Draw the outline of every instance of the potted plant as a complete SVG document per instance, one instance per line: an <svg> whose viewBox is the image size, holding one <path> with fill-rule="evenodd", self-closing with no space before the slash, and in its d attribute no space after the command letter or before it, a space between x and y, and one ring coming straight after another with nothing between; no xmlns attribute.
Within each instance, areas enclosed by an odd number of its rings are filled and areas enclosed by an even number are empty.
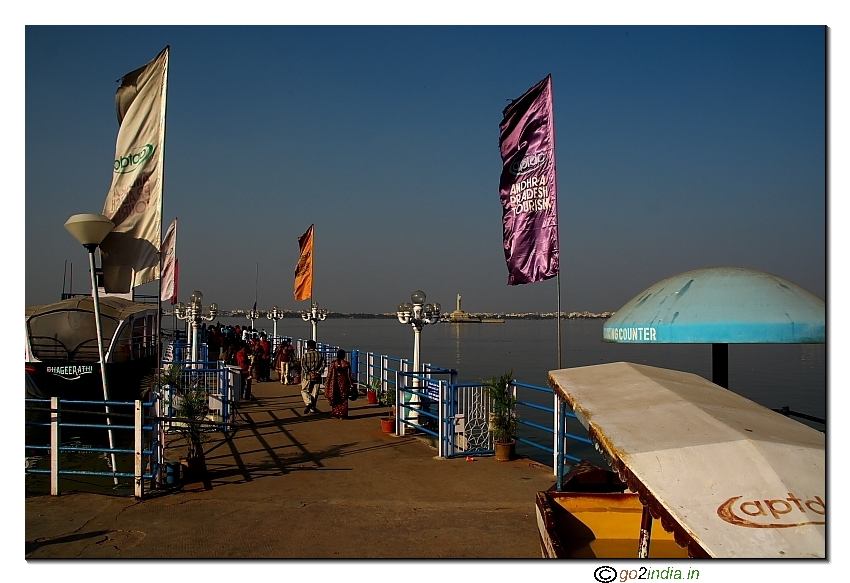
<svg viewBox="0 0 850 583"><path fill-rule="evenodd" d="M379 393L379 401L381 405L388 407L388 416L381 418L382 431L385 433L395 433L395 400L396 396L395 391L387 387L386 389ZM380 385L380 381L378 379L378 385Z"/></svg>
<svg viewBox="0 0 850 583"><path fill-rule="evenodd" d="M510 384L512 380L512 371L499 377L494 377L485 383L485 389L492 401L492 410L490 418L490 431L493 438L495 453L497 461L508 461L514 457L517 431L517 417L515 408L517 400L510 388Z"/></svg>
<svg viewBox="0 0 850 583"><path fill-rule="evenodd" d="M181 401L181 389L183 378L183 365L179 362L172 362L157 371L146 375L141 379L140 398L145 399L151 391L156 392L164 407L162 411L166 418L171 419L177 416ZM167 471L166 484L173 485L179 480L181 463L172 461L164 460L163 466ZM184 425L180 423L175 423L168 420L167 425L169 429Z"/></svg>
<svg viewBox="0 0 850 583"><path fill-rule="evenodd" d="M176 413L179 420L178 431L186 442L187 450L186 457L179 460L184 469L185 482L199 481L204 479L206 472L205 458L202 444L209 438L203 429L203 423L209 411L209 398L206 390L195 387L183 390Z"/></svg>
<svg viewBox="0 0 850 583"><path fill-rule="evenodd" d="M368 387L366 392L368 404L378 404L378 399L377 395L381 388L382 383L380 378L374 378L371 383Z"/></svg>
<svg viewBox="0 0 850 583"><path fill-rule="evenodd" d="M178 387L181 379L182 367L181 363L177 362L173 362L159 371L147 374L143 376L140 384L140 396L142 399L146 398L149 392L158 388L163 392L162 389L173 389Z"/></svg>
<svg viewBox="0 0 850 583"><path fill-rule="evenodd" d="M164 367L160 373L160 382L163 387L175 387L179 386L183 369L182 364L178 362L172 362L166 367Z"/></svg>

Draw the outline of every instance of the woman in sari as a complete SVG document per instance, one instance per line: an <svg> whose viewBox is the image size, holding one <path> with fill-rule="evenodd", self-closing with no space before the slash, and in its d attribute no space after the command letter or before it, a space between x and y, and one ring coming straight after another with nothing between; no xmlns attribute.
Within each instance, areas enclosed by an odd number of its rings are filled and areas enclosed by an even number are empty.
<svg viewBox="0 0 850 583"><path fill-rule="evenodd" d="M325 395L332 410L331 413L332 417L340 419L348 419L348 394L354 380L350 364L345 359L345 350L338 350L336 359L330 363L328 367L325 385Z"/></svg>

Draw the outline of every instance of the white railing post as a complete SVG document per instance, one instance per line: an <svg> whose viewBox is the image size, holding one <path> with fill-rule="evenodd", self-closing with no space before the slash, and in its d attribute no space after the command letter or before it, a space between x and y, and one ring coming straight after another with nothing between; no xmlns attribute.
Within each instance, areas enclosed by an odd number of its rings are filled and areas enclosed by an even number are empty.
<svg viewBox="0 0 850 583"><path fill-rule="evenodd" d="M561 451L561 445L559 445L559 439L563 444L563 436L561 435L560 412L559 406L560 406L558 394L553 391L553 427L555 430L553 440L553 474L557 476L558 474L559 458L559 451Z"/></svg>
<svg viewBox="0 0 850 583"><path fill-rule="evenodd" d="M394 389L396 394L395 399L396 415L395 413L396 435L401 436L405 435L406 426L400 421L401 416L403 416L405 411L403 407L400 407L400 398L403 399L403 395L400 388L401 376L401 371L396 371L396 378L395 387Z"/></svg>
<svg viewBox="0 0 850 583"><path fill-rule="evenodd" d="M445 405L445 381L438 381L439 392L438 413L438 429L439 451L439 457L444 458L448 457L447 452L447 448L444 442L445 434L446 411L444 411Z"/></svg>
<svg viewBox="0 0 850 583"><path fill-rule="evenodd" d="M162 470L164 463L164 457L163 452L165 435L164 428L164 424L160 418L162 417L162 396L159 394L154 394L153 399L152 415L153 419L152 424L154 428L151 434L152 436L156 435L157 444L154 450L157 471L155 475L155 482L158 488L162 486Z"/></svg>
<svg viewBox="0 0 850 583"><path fill-rule="evenodd" d="M144 466L143 461L143 433L142 429L143 425L142 404L141 400L135 400L134 403L134 465L134 494L136 499L141 499L143 496L143 470Z"/></svg>
<svg viewBox="0 0 850 583"><path fill-rule="evenodd" d="M228 420L228 412L229 394L227 378L227 371L223 368L218 368L218 390L221 401L221 412L222 430L226 432L227 428L226 424Z"/></svg>
<svg viewBox="0 0 850 583"><path fill-rule="evenodd" d="M382 386L386 386L386 390L389 390L388 360L387 355L381 355L380 370L380 375L382 382Z"/></svg>
<svg viewBox="0 0 850 583"><path fill-rule="evenodd" d="M51 439L50 458L51 472L50 476L51 492L52 497L60 495L59 482L59 462L60 452L59 450L61 441L60 436L60 428L59 397L51 397L51 412L50 416L51 424Z"/></svg>

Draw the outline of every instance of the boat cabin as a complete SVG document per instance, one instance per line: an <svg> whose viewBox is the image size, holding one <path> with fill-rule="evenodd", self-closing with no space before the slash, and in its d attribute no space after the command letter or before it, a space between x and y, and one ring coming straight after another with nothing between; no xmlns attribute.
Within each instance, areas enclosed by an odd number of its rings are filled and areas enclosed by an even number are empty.
<svg viewBox="0 0 850 583"><path fill-rule="evenodd" d="M28 396L39 398L54 396L77 399L103 399L94 308L92 297L76 297L51 304L28 306L25 311L25 336L26 382ZM134 302L120 297L103 297L99 302L108 381L110 388L110 399L128 395L132 398L138 398L140 378L155 368L158 356L157 344L157 305Z"/></svg>

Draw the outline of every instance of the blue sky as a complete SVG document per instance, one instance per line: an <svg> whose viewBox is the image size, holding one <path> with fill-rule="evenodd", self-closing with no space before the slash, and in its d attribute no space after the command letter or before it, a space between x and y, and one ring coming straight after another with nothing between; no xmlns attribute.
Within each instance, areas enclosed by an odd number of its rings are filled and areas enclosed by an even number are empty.
<svg viewBox="0 0 850 583"><path fill-rule="evenodd" d="M316 226L314 298L325 308L342 311L390 312L417 287L448 307L461 292L465 308L474 311L554 311L555 280L510 288L501 245L498 132L503 107L549 73L553 78L561 253L562 307L566 310L615 310L654 282L690 269L726 264L764 270L792 280L824 298L826 294L826 113L825 30L819 26L668 26L204 27L28 26L25 35L25 229L26 304L58 300L65 261L73 262L75 292L88 291L85 254L61 226L72 213L101 211L110 182L117 126L114 109L115 80L171 46L165 167L164 224L177 217L181 301L195 288L226 309L251 307L255 294L255 271L259 263L258 307L304 308L293 299L293 272L298 256L297 238L314 222Z"/></svg>

